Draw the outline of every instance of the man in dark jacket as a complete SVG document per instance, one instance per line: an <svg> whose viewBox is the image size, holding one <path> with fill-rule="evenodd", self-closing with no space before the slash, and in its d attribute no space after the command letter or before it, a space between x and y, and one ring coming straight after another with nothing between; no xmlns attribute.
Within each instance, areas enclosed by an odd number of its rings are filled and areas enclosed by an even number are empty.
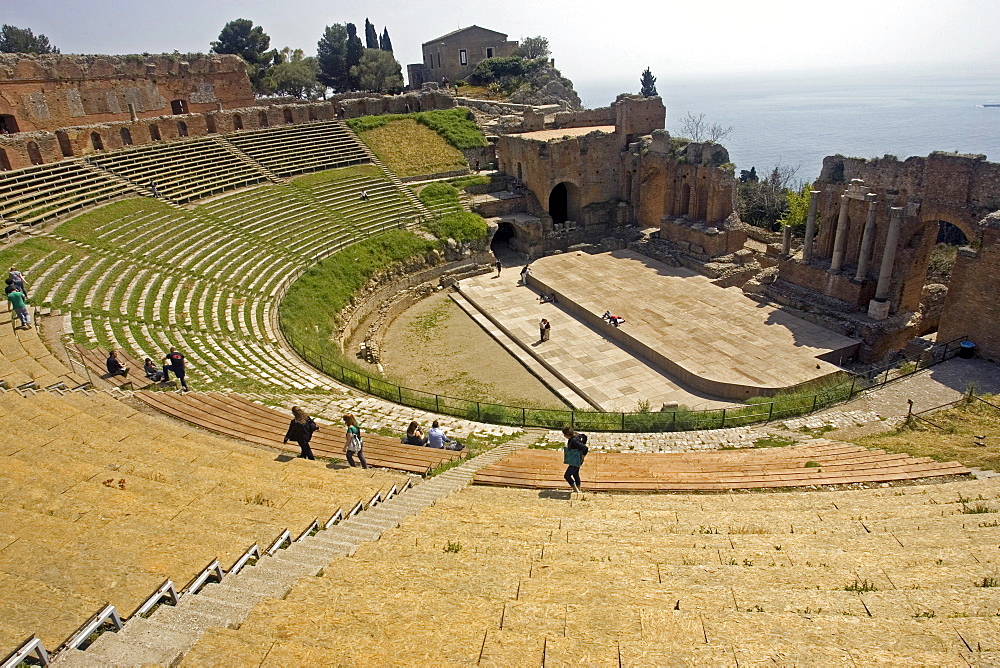
<svg viewBox="0 0 1000 668"><path fill-rule="evenodd" d="M588 451L587 442L587 435L575 432L572 428L567 426L562 430L564 435L568 439L563 451L564 457L564 463L568 467L563 477L577 493L583 492L580 487L581 481L579 472Z"/></svg>
<svg viewBox="0 0 1000 668"><path fill-rule="evenodd" d="M164 381L169 380L169 373L172 372L180 382L184 392L188 390L185 378L186 371L185 368L185 359L184 355L176 351L175 347L172 346L169 353L164 358L165 366L163 367L164 375Z"/></svg>
<svg viewBox="0 0 1000 668"><path fill-rule="evenodd" d="M106 360L106 366L108 373L112 376L119 375L124 377L127 376L129 370L128 366L122 364L117 357L117 353L113 350L111 350L107 359Z"/></svg>

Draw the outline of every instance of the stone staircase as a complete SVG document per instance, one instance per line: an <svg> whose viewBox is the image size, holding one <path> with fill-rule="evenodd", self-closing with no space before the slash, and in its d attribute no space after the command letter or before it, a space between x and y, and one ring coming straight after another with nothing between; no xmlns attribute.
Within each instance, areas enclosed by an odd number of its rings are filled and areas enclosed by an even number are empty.
<svg viewBox="0 0 1000 668"><path fill-rule="evenodd" d="M206 629L214 627L237 628L256 605L266 597L279 598L284 596L301 577L318 575L335 557L353 554L363 542L379 540L383 532L396 527L409 516L417 514L459 489L469 485L478 470L538 441L545 431L528 429L516 438L456 466L405 492L369 507L314 535L301 537L271 556L262 556L253 567L247 567L217 583L207 584L195 594L182 594L176 606L162 605L147 618L136 616L129 619L120 631L103 633L85 650L68 649L61 652L53 664L61 666L123 666L172 665L197 642Z"/></svg>

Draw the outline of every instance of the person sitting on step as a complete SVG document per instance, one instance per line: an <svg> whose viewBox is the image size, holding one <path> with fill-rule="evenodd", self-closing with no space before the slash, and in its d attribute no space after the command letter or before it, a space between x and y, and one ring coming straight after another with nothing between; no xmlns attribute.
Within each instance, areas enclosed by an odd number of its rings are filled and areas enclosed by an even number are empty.
<svg viewBox="0 0 1000 668"><path fill-rule="evenodd" d="M127 365L124 365L118 360L116 351L111 350L106 361L106 367L109 375L114 376L119 375L123 377L127 376L129 369Z"/></svg>
<svg viewBox="0 0 1000 668"><path fill-rule="evenodd" d="M429 438L425 437L419 425L416 421L411 421L406 432L406 436L402 439L402 443L418 446L426 446Z"/></svg>

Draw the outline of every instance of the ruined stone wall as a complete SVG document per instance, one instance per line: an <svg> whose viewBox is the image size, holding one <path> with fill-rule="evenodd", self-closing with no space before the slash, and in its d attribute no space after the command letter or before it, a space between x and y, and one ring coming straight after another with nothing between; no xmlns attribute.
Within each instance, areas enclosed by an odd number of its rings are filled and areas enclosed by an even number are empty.
<svg viewBox="0 0 1000 668"><path fill-rule="evenodd" d="M501 170L512 176L518 176L543 206L547 207L552 189L560 183L566 183L569 191L569 219L582 223L582 209L589 204L619 198L621 194L621 140L617 134L595 132L587 135L556 140L545 141L523 137L501 136L498 141L497 150Z"/></svg>
<svg viewBox="0 0 1000 668"><path fill-rule="evenodd" d="M558 112L553 115L553 128L569 128L610 125L615 125L617 118L616 108L610 107L605 107L587 110Z"/></svg>
<svg viewBox="0 0 1000 668"><path fill-rule="evenodd" d="M629 141L665 127L666 109L660 98L656 96L648 98L623 94L618 96L617 101L611 105L617 114L615 124L619 133L627 137Z"/></svg>
<svg viewBox="0 0 1000 668"><path fill-rule="evenodd" d="M207 112L221 106L225 108L252 105L254 100L244 61L237 56L200 54L140 56L0 54L0 115L11 117L18 132L51 131L65 127L131 120L130 108L139 119L176 113ZM174 109L171 103L184 105L182 109Z"/></svg>
<svg viewBox="0 0 1000 668"><path fill-rule="evenodd" d="M902 161L891 156L870 160L837 156L827 157L819 180L813 186L820 191L817 208L819 225L815 243L814 262L827 269L834 251L841 195L853 179L863 179L864 188L876 198L876 234L865 277L854 281L860 285L876 282L887 238L892 207L904 207L904 217L892 274L889 300L891 313L913 312L918 309L924 283L928 257L936 241L939 221L946 221L961 229L971 242L976 235L977 223L986 213L1000 208L1000 164L986 162L985 157L934 153L927 157L912 157ZM869 203L860 199L849 199L844 231L844 249L841 273L854 279L859 260Z"/></svg>
<svg viewBox="0 0 1000 668"><path fill-rule="evenodd" d="M964 248L960 250L953 271L945 304L941 314L937 340L942 343L965 335L976 344L980 355L995 360L1000 359L1000 299L1000 214L993 214L983 221L982 245L981 249Z"/></svg>

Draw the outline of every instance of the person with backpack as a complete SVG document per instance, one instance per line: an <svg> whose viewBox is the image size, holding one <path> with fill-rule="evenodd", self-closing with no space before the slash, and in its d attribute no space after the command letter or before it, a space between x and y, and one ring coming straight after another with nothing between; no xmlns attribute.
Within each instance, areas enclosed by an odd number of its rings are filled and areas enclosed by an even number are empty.
<svg viewBox="0 0 1000 668"><path fill-rule="evenodd" d="M345 452L348 463L351 467L355 467L354 455L356 454L363 470L369 468L363 453L363 442L359 426L353 414L349 413L343 416L343 420L347 427L346 433Z"/></svg>
<svg viewBox="0 0 1000 668"><path fill-rule="evenodd" d="M563 450L564 462L567 466L564 478L577 493L583 493L580 487L581 481L579 472L589 449L586 444L588 439L587 435L575 432L570 426L562 428L563 434L568 438L567 443Z"/></svg>
<svg viewBox="0 0 1000 668"><path fill-rule="evenodd" d="M290 423L289 427L284 438L283 443L287 444L289 440L294 440L299 444L301 451L299 457L311 460L316 460L310 448L310 441L313 434L320 429L314 421L302 408L296 406L292 408L293 418Z"/></svg>

